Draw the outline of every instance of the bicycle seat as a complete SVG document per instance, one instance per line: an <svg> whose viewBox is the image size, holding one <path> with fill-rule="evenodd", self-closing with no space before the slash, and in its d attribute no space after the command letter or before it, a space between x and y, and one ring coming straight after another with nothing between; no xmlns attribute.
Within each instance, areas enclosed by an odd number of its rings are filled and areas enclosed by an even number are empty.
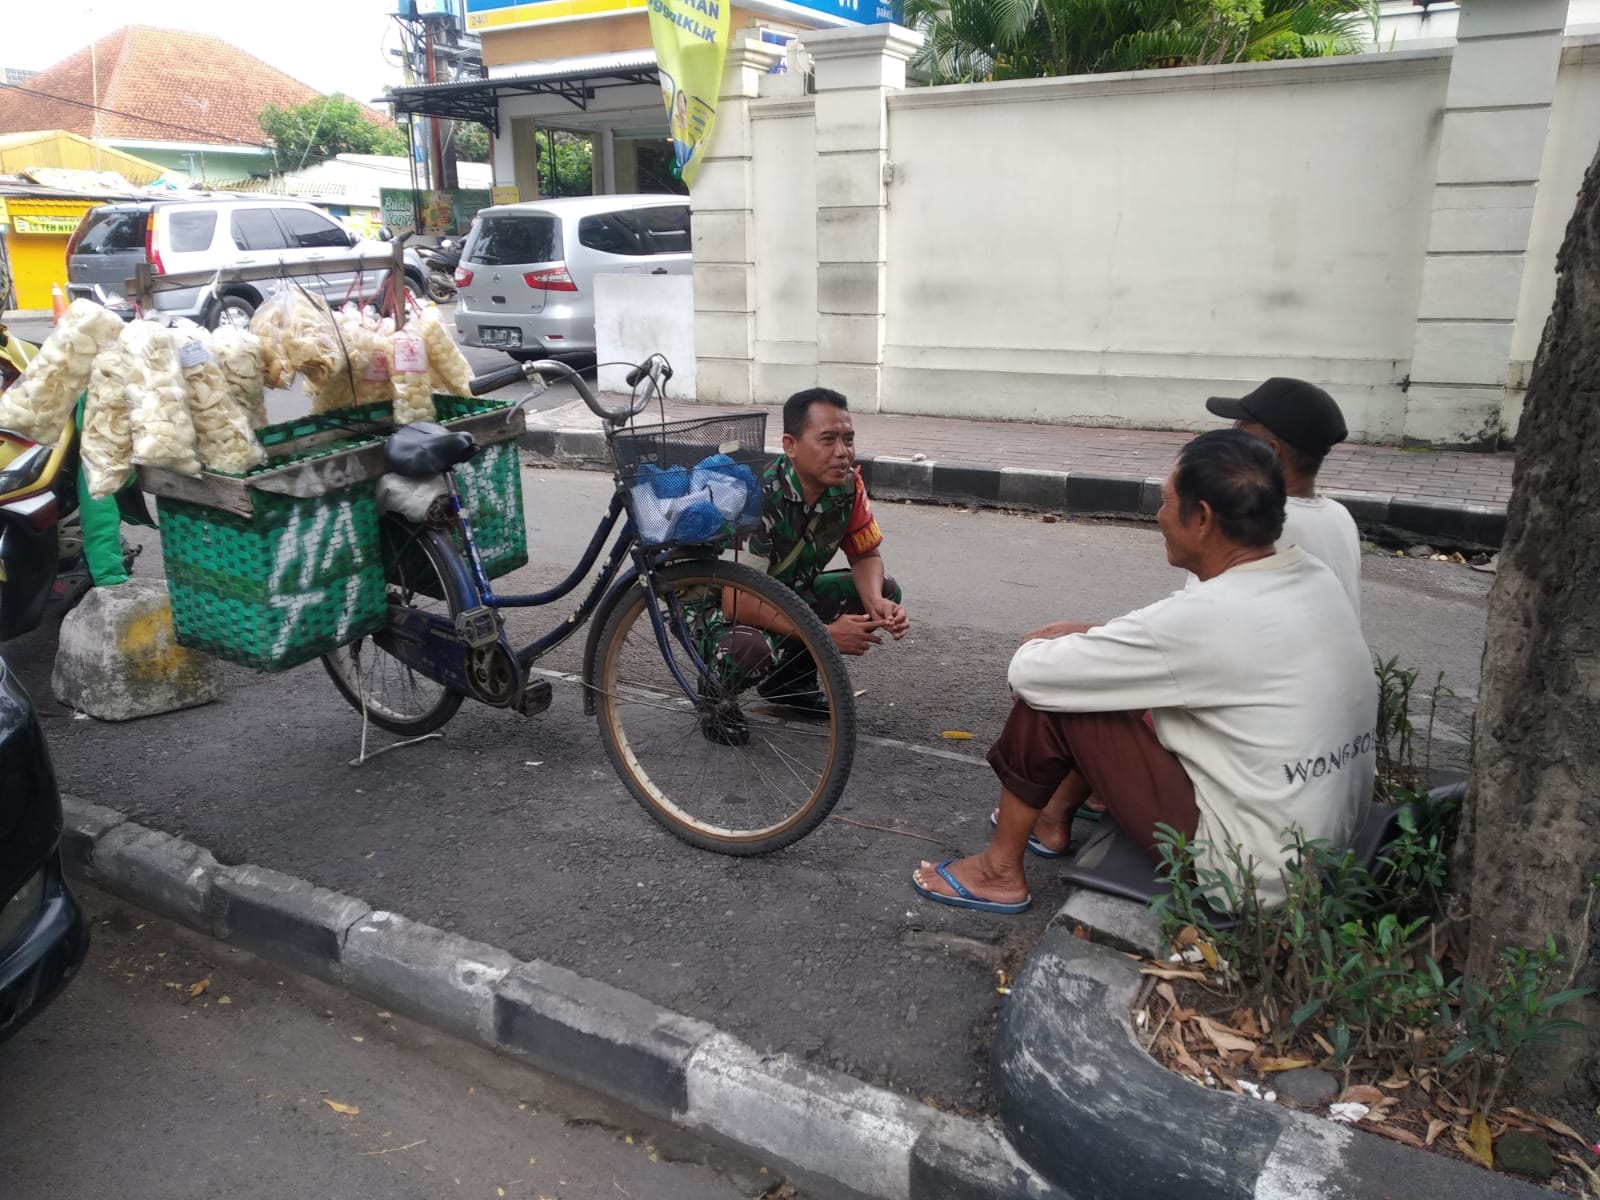
<svg viewBox="0 0 1600 1200"><path fill-rule="evenodd" d="M404 476L418 478L439 474L473 457L479 448L471 433L450 430L432 422L418 422L401 427L385 441L384 452L386 466L391 471Z"/></svg>

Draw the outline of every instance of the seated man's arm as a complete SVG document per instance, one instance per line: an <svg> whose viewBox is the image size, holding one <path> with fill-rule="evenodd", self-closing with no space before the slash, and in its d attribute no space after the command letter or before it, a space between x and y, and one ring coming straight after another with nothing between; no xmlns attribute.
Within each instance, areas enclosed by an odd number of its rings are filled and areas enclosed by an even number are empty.
<svg viewBox="0 0 1600 1200"><path fill-rule="evenodd" d="M903 606L884 595L885 569L881 555L876 548L850 560L850 568L857 593L868 616L881 623L895 640L899 640L909 628L909 621Z"/></svg>
<svg viewBox="0 0 1600 1200"><path fill-rule="evenodd" d="M1079 633L1027 642L1013 654L1007 680L1016 696L1035 709L1062 712L1132 711L1183 706L1184 700L1177 682L1141 611Z"/></svg>

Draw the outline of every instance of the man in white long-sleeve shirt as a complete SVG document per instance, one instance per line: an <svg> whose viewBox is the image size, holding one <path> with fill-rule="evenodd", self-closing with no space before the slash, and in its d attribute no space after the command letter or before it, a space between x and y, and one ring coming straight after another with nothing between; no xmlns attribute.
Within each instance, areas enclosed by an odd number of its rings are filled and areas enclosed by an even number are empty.
<svg viewBox="0 0 1600 1200"><path fill-rule="evenodd" d="M1030 903L1023 858L1031 838L1059 846L1075 812L1092 791L1123 830L1155 856L1155 827L1165 823L1199 843L1198 865L1230 872L1230 846L1252 864L1267 902L1280 901L1288 831L1346 846L1364 815L1373 789L1376 683L1357 619L1329 568L1297 547L1274 550L1282 529L1285 491L1281 466L1265 443L1238 430L1203 433L1184 447L1165 483L1158 521L1171 565L1194 572L1198 583L1102 626L1066 621L1032 632L1010 662L1009 681L1016 698L1006 726L987 756L1003 787L991 844L977 856L919 867L913 885L930 900L993 912L1021 912Z"/></svg>

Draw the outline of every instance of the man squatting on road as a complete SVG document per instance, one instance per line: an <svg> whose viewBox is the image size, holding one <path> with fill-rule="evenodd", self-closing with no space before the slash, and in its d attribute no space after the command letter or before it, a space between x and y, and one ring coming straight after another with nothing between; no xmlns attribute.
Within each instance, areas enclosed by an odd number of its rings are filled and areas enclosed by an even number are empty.
<svg viewBox="0 0 1600 1200"><path fill-rule="evenodd" d="M750 537L749 549L768 558L768 573L795 590L824 623L837 648L846 655L861 655L881 642L880 629L898 641L910 628L899 585L886 575L880 549L883 540L855 459L855 435L845 396L828 388L815 388L793 394L783 406L783 452L763 475L762 529ZM777 611L746 594L739 595L737 612L724 612L727 624L719 634L719 648L759 681L758 691L764 698L806 712L825 716L829 706L819 687L816 665L794 638L795 628ZM849 565L848 570L823 570L841 548Z"/></svg>
<svg viewBox="0 0 1600 1200"><path fill-rule="evenodd" d="M975 856L923 864L912 875L917 891L936 902L997 913L1022 912L1031 903L1023 863L1032 838L1040 848L1066 848L1072 816L1093 792L1123 831L1156 858L1156 824L1167 824L1197 843L1197 866L1238 878L1228 859L1231 847L1255 870L1264 902L1283 902L1286 830L1347 846L1372 800L1377 686L1357 617L1333 571L1298 546L1275 548L1283 531L1286 494L1283 467L1267 443L1238 429L1204 433L1184 446L1163 485L1158 521L1169 563L1198 577L1189 588L1105 624L1062 621L1029 633L1011 660L1008 677L1015 699L1005 727L987 756L1002 786L991 843Z"/></svg>

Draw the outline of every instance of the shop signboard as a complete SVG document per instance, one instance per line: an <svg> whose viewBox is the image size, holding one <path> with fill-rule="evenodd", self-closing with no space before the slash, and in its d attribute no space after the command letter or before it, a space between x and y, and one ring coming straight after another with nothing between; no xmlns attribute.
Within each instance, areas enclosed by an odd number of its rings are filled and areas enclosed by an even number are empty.
<svg viewBox="0 0 1600 1200"><path fill-rule="evenodd" d="M423 236L458 236L465 233L477 212L493 203L492 191L475 189L448 191L397 189L380 189L380 203L384 225L395 233L414 232Z"/></svg>
<svg viewBox="0 0 1600 1200"><path fill-rule="evenodd" d="M26 215L18 213L14 218L14 231L19 234L58 236L70 236L75 232L80 220L80 215L57 216L51 215Z"/></svg>
<svg viewBox="0 0 1600 1200"><path fill-rule="evenodd" d="M462 0L467 31L480 34L508 28L651 11L655 6L648 0ZM742 0L741 6L757 14L792 20L801 25L812 24L820 16L826 25L882 23L899 20L904 0Z"/></svg>

